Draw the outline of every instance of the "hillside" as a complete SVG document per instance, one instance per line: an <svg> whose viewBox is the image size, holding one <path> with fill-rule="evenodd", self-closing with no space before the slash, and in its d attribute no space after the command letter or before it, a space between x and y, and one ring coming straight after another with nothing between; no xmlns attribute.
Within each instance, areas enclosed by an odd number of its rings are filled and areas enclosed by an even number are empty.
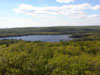
<svg viewBox="0 0 100 75"><path fill-rule="evenodd" d="M100 32L100 26L62 26L60 27L36 27L22 28L14 28L0 29L0 37L16 36L33 35L45 35L43 34L48 35L54 35L59 34L57 35L62 34L72 34L73 35L78 34L82 34L86 33L84 34L91 33L95 33Z"/></svg>

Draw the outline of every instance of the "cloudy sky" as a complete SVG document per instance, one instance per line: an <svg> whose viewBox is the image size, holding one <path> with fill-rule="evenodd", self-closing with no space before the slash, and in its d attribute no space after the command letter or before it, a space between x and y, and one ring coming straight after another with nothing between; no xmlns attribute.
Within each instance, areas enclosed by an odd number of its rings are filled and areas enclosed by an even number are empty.
<svg viewBox="0 0 100 75"><path fill-rule="evenodd" d="M0 28L4 28L17 27L39 27L56 26L78 26L95 25L100 25L100 0L0 0Z"/></svg>

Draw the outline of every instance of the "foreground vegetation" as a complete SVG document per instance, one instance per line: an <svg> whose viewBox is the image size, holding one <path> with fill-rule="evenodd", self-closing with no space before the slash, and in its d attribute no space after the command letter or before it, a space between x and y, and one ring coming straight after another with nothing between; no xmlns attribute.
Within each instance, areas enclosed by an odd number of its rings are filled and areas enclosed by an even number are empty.
<svg viewBox="0 0 100 75"><path fill-rule="evenodd" d="M46 42L28 42L20 40L1 40L0 43L0 75L100 75L100 41L98 40L87 40L89 41L82 39L85 41L79 40L77 40L65 42L52 42L54 43Z"/></svg>
<svg viewBox="0 0 100 75"><path fill-rule="evenodd" d="M5 29L0 29L0 37L18 36L29 35L41 35L45 34L47 35L52 34L50 35L57 34L71 34L73 38L78 38L71 41L50 42L39 42L41 41L34 42L19 40L0 40L0 75L100 75L100 36L99 31L100 33L100 27L96 26L94 28L94 26L92 27L55 27L37 28L23 28Z"/></svg>

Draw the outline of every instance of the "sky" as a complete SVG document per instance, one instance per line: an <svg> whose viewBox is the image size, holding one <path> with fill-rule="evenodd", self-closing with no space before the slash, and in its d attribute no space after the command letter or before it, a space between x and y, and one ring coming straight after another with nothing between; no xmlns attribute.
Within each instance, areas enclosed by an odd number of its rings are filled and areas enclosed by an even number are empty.
<svg viewBox="0 0 100 75"><path fill-rule="evenodd" d="M4 28L21 27L41 27L58 26L79 26L96 25L100 25L100 0L0 0L0 28Z"/></svg>

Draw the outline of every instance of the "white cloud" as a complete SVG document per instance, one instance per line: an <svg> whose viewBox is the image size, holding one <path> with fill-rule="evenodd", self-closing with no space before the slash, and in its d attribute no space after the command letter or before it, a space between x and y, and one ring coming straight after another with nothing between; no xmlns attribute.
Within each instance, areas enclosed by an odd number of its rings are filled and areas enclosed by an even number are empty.
<svg viewBox="0 0 100 75"><path fill-rule="evenodd" d="M56 2L63 3L69 3L74 1L76 0L56 0Z"/></svg>
<svg viewBox="0 0 100 75"><path fill-rule="evenodd" d="M90 8L94 10L99 10L100 9L100 5L96 5L96 6Z"/></svg>
<svg viewBox="0 0 100 75"><path fill-rule="evenodd" d="M100 18L100 15L94 14L87 17L91 18Z"/></svg>
<svg viewBox="0 0 100 75"><path fill-rule="evenodd" d="M54 16L59 16L57 15L62 16L60 15L65 16L71 18L82 18L87 16L86 12L83 10L87 10L90 9L91 10L95 10L99 9L99 7L100 5L93 6L87 3L83 3L85 4L71 5L67 5L59 6L55 6L41 7L37 7L30 5L26 4L22 4L18 6L20 7L14 9L15 12L18 13L22 13L34 16L34 17L37 16L35 17L43 16L41 17Z"/></svg>
<svg viewBox="0 0 100 75"><path fill-rule="evenodd" d="M0 28L5 28L18 27L26 27L34 25L33 20L31 19L23 18L9 17L2 17L4 18L0 18Z"/></svg>
<svg viewBox="0 0 100 75"><path fill-rule="evenodd" d="M20 7L13 10L17 13L25 13L30 15L34 15L32 16L37 15L43 15L52 14L53 15L54 14L55 16L56 12L57 10L58 12L58 7L54 6L56 7L35 7L30 5L24 4L22 4L18 6Z"/></svg>
<svg viewBox="0 0 100 75"><path fill-rule="evenodd" d="M97 14L93 15L87 16L87 18L75 19L77 18L73 19L70 19L66 17L56 16L58 17L54 16L48 16L50 17L46 16L44 19L44 15L42 18L42 16L38 18L40 19L34 18L25 18L17 17L19 18L14 17L10 17L6 18L3 17L2 19L0 16L0 28L4 28L19 27L41 27L56 26L77 26L75 25L79 26L92 25L100 25L100 19L99 15L95 15Z"/></svg>
<svg viewBox="0 0 100 75"><path fill-rule="evenodd" d="M73 25L71 26L80 25L99 25L100 23L100 15L98 14L90 14L86 12L85 11L89 9L90 12L93 11L99 10L99 5L97 5L93 6L87 3L83 3L85 4L71 5L56 6L52 6L38 7L26 4L20 4L19 7L14 9L15 12L19 14L22 13L22 14L26 14L34 17L22 18L21 16L17 18L13 17L12 18L10 17L6 18L2 17L0 17L0 28L11 27L39 27L54 26L60 26L64 25L68 26Z"/></svg>

